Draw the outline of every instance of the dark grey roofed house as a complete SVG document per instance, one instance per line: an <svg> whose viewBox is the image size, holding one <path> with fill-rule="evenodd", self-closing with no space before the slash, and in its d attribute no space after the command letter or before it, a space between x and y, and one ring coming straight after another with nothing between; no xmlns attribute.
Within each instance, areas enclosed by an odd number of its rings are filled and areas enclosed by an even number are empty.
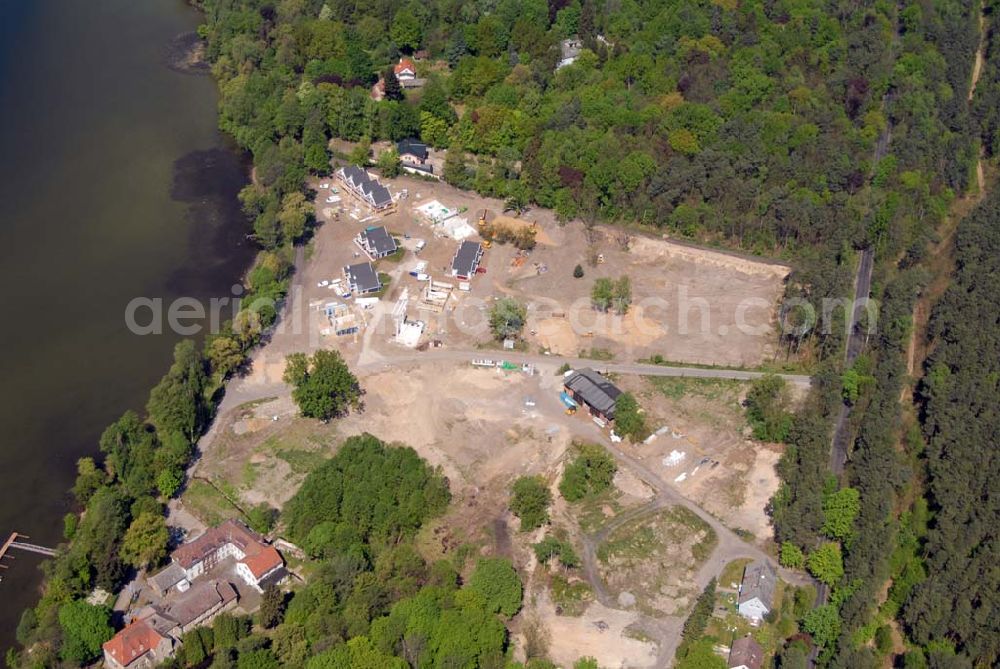
<svg viewBox="0 0 1000 669"><path fill-rule="evenodd" d="M610 421L614 419L615 403L622 391L609 381L591 368L585 368L576 371L565 380L564 386L570 396L575 400L587 405L593 414Z"/></svg>
<svg viewBox="0 0 1000 669"><path fill-rule="evenodd" d="M376 208L382 208L392 204L392 198L387 188L376 182L371 182L371 194L373 203Z"/></svg>
<svg viewBox="0 0 1000 669"><path fill-rule="evenodd" d="M479 242L465 241L461 243L453 260L452 269L452 275L461 279L468 279L475 275L484 250Z"/></svg>
<svg viewBox="0 0 1000 669"><path fill-rule="evenodd" d="M365 262L348 266L344 268L344 273L350 286L351 290L359 294L363 294L371 292L375 292L381 289L381 283L374 267L371 262Z"/></svg>
<svg viewBox="0 0 1000 669"><path fill-rule="evenodd" d="M777 581L777 574L770 564L762 561L755 561L746 567L740 588L738 602L738 608L741 615L754 621L760 621L771 610Z"/></svg>
<svg viewBox="0 0 1000 669"><path fill-rule="evenodd" d="M739 638L732 643L728 664L729 669L761 669L763 665L763 649L753 638L749 636Z"/></svg>
<svg viewBox="0 0 1000 669"><path fill-rule="evenodd" d="M388 232L384 226L372 226L364 230L360 233L357 241L366 252L373 259L383 258L395 252L398 248L395 240Z"/></svg>
<svg viewBox="0 0 1000 669"><path fill-rule="evenodd" d="M394 204L391 195L387 188L373 178L362 168L350 165L342 168L338 174L350 190L356 195L360 197L375 209L384 209Z"/></svg>
<svg viewBox="0 0 1000 669"><path fill-rule="evenodd" d="M400 141L397 145L397 150L401 160L408 162L416 162L422 165L428 158L429 154L427 145L411 138L407 138Z"/></svg>
<svg viewBox="0 0 1000 669"><path fill-rule="evenodd" d="M369 178L366 172L362 168L352 165L344 166L343 170L345 178L350 179L356 186L360 186L362 183L367 182Z"/></svg>

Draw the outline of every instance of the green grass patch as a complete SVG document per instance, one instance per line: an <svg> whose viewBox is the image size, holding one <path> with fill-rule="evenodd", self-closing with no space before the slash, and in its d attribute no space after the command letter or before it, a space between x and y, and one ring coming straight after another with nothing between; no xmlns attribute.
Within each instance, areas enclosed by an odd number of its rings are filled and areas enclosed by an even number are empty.
<svg viewBox="0 0 1000 669"><path fill-rule="evenodd" d="M604 492L580 501L574 504L577 521L582 531L589 534L595 533L608 522L624 510L619 500L621 495L617 488L612 488ZM610 515L606 514L606 510L610 510Z"/></svg>
<svg viewBox="0 0 1000 669"><path fill-rule="evenodd" d="M550 586L553 601L561 610L562 615L573 616L580 616L594 598L593 592L588 584L583 581L570 581L560 574L552 575Z"/></svg>
<svg viewBox="0 0 1000 669"><path fill-rule="evenodd" d="M259 477L258 465L248 461L244 465L242 472L242 487L245 489L252 489L256 483Z"/></svg>
<svg viewBox="0 0 1000 669"><path fill-rule="evenodd" d="M692 555L697 562L700 563L708 559L715 548L717 544L717 536L714 531L708 528L708 532L696 543L692 547Z"/></svg>
<svg viewBox="0 0 1000 669"><path fill-rule="evenodd" d="M182 496L182 501L187 509L208 525L216 525L228 519L242 517L241 511L214 486L201 479L194 479L189 482Z"/></svg>
<svg viewBox="0 0 1000 669"><path fill-rule="evenodd" d="M692 557L697 564L704 562L711 554L719 540L711 527L692 512L683 507L672 507L657 513L640 517L615 530L598 549L597 558L606 565L612 557L634 562L652 557L667 543L676 544L688 541L699 533L702 537L691 546Z"/></svg>
<svg viewBox="0 0 1000 669"><path fill-rule="evenodd" d="M780 374L811 374L816 371L816 365L803 360L791 360L783 362L766 362L760 365L750 367L742 365L719 365L685 362L670 360L659 354L655 354L648 358L636 361L642 364L649 364L661 366L690 368L697 369L736 369L746 371Z"/></svg>
<svg viewBox="0 0 1000 669"><path fill-rule="evenodd" d="M277 449L276 456L287 463L295 475L303 475L307 474L321 464L327 459L325 454L320 452L310 451L295 449Z"/></svg>
<svg viewBox="0 0 1000 669"><path fill-rule="evenodd" d="M741 388L750 383L742 381L727 379L707 379L687 377L644 377L652 386L669 399L679 400L687 396L697 396L712 400L736 398Z"/></svg>
<svg viewBox="0 0 1000 669"><path fill-rule="evenodd" d="M593 348L580 350L578 357L600 361L608 361L613 360L615 356L610 350L602 348L592 347Z"/></svg>
<svg viewBox="0 0 1000 669"><path fill-rule="evenodd" d="M753 561L748 558L741 558L732 561L725 566L718 578L718 584L720 588L730 588L734 582L738 586L741 581L746 566Z"/></svg>
<svg viewBox="0 0 1000 669"><path fill-rule="evenodd" d="M620 557L635 560L639 560L651 557L662 544L651 526L646 525L635 529L626 525L628 532L617 531L605 542L598 548L597 557L601 562L606 563L613 557Z"/></svg>
<svg viewBox="0 0 1000 669"><path fill-rule="evenodd" d="M399 238L394 238L398 247L396 251L379 259L381 261L385 261L391 263L399 263L405 255L405 249L402 247Z"/></svg>
<svg viewBox="0 0 1000 669"><path fill-rule="evenodd" d="M383 272L379 272L378 277L382 287L377 291L364 296L365 297L373 297L382 298L387 292L390 287L391 281L391 277L387 274Z"/></svg>

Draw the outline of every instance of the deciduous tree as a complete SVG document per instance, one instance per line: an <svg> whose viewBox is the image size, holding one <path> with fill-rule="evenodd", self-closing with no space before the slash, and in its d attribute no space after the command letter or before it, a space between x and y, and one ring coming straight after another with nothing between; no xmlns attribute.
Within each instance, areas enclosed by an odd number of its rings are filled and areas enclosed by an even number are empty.
<svg viewBox="0 0 1000 669"><path fill-rule="evenodd" d="M80 664L88 664L98 658L101 654L102 645L113 636L114 631L110 624L110 611L107 607L90 605L80 599L66 603L58 609L58 618L63 637L60 655L65 660Z"/></svg>
<svg viewBox="0 0 1000 669"><path fill-rule="evenodd" d="M292 395L303 416L327 420L342 415L352 408L356 408L360 405L361 390L357 381L338 352L331 350L319 350L310 359L302 354L293 354L288 357L284 380L293 387Z"/></svg>
<svg viewBox="0 0 1000 669"><path fill-rule="evenodd" d="M141 513L131 524L125 534L121 550L123 559L129 564L138 568L152 567L166 556L169 540L169 533L164 519L162 515L150 513Z"/></svg>
<svg viewBox="0 0 1000 669"><path fill-rule="evenodd" d="M524 476L517 479L512 486L510 507L512 512L519 518L522 532L536 529L548 521L547 509L551 502L551 494L543 478L539 476Z"/></svg>

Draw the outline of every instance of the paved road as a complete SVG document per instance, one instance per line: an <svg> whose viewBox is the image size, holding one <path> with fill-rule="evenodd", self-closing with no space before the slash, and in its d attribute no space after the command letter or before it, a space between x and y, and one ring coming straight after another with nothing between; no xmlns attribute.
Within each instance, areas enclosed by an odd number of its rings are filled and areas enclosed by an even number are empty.
<svg viewBox="0 0 1000 669"><path fill-rule="evenodd" d="M572 368L591 367L601 371L617 374L669 377L682 377L716 379L752 380L765 376L764 372L737 369L684 367L635 363L606 362L582 358L572 358L505 351L494 351L471 349L439 349L421 352L415 351L402 351L388 355L370 355L360 367L366 369L416 362L444 361L453 362L468 362L475 358L487 358L507 360L515 364L529 363L537 366L567 364ZM777 375L795 385L806 388L811 385L811 377L806 375L781 374Z"/></svg>
<svg viewBox="0 0 1000 669"><path fill-rule="evenodd" d="M867 339L867 328L858 328L859 319L864 310L862 301L870 297L872 275L874 264L874 249L868 248L862 252L855 281L854 305L848 330L849 336L845 348L844 369L849 368L855 361L863 349ZM830 469L838 477L843 473L848 458L850 443L849 419L852 407L843 402L839 408L831 442Z"/></svg>

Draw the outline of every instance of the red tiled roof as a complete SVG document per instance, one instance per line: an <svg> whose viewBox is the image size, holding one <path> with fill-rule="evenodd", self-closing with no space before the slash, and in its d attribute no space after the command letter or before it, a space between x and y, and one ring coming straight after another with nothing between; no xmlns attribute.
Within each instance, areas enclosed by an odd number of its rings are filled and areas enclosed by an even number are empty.
<svg viewBox="0 0 1000 669"><path fill-rule="evenodd" d="M252 574L259 580L269 572L283 565L283 561L277 550L270 546L267 546L253 554L248 553L246 557L242 562L246 564Z"/></svg>
<svg viewBox="0 0 1000 669"><path fill-rule="evenodd" d="M394 68L394 72L398 74L404 70L409 70L415 73L415 65L410 59L406 58L402 58L399 62Z"/></svg>
<svg viewBox="0 0 1000 669"><path fill-rule="evenodd" d="M244 525L232 520L228 520L220 525L210 529L194 540L177 548L172 555L173 560L187 570L204 560L230 542L235 545L246 554L255 550L253 546L264 547L263 539Z"/></svg>
<svg viewBox="0 0 1000 669"><path fill-rule="evenodd" d="M103 644L103 648L119 663L124 666L128 666L155 648L164 638L149 625L147 621L144 619L135 621L116 634L112 639Z"/></svg>
<svg viewBox="0 0 1000 669"><path fill-rule="evenodd" d="M279 553L272 547L265 543L264 539L241 523L229 519L220 525L210 529L193 541L178 548L172 555L173 560L184 568L189 569L230 543L238 547L245 557L240 561L247 565L254 576L259 579L275 568L283 565L283 561Z"/></svg>

